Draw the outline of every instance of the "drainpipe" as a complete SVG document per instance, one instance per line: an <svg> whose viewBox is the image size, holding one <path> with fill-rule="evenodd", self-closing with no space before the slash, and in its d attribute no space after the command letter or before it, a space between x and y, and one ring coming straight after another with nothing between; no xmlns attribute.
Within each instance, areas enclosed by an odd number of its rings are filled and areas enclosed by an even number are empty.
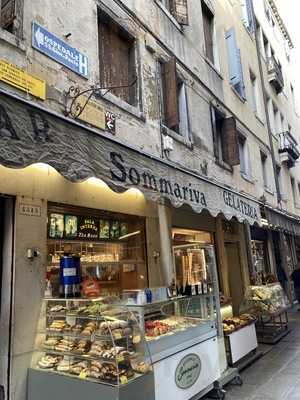
<svg viewBox="0 0 300 400"><path fill-rule="evenodd" d="M257 56L259 66L259 70L262 88L264 108L265 110L266 120L268 133L270 145L273 170L275 182L275 186L277 195L277 202L279 206L282 200L280 190L279 180L277 174L277 168L274 148L272 131L271 128L270 118L268 110L267 103L266 89L264 79L262 63L260 51L260 45L259 34L256 23L256 19L254 16L254 22L255 40ZM253 3L251 7L253 8ZM253 15L255 15L253 10Z"/></svg>

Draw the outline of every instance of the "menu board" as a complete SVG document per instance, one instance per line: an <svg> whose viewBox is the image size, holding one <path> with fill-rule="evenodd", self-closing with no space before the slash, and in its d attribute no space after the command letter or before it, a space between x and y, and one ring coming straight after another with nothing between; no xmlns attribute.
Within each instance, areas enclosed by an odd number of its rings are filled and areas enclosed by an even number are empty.
<svg viewBox="0 0 300 400"><path fill-rule="evenodd" d="M120 240L128 234L128 223L117 220L112 220L92 217L90 216L78 216L66 214L51 213L49 217L49 225L48 232L49 238L57 239L80 240Z"/></svg>

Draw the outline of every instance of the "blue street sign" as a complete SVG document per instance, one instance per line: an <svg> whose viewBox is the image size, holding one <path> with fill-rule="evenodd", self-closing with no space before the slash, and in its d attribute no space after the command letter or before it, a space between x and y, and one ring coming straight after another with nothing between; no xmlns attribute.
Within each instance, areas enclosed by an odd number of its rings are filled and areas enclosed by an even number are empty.
<svg viewBox="0 0 300 400"><path fill-rule="evenodd" d="M70 46L38 24L33 21L32 28L32 45L34 48L80 75L86 78L88 77L89 68L88 63L88 57L81 53L76 49Z"/></svg>

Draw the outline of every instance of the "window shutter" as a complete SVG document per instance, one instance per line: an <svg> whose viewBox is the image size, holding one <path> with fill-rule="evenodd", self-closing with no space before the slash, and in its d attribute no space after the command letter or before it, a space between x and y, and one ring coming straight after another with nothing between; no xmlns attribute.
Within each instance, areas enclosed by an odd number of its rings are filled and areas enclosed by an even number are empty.
<svg viewBox="0 0 300 400"><path fill-rule="evenodd" d="M174 56L170 61L164 64L165 80L165 93L166 95L164 100L165 104L164 103L165 109L165 121L167 126L171 129L179 125L179 115L178 102L177 83L176 64L176 60Z"/></svg>
<svg viewBox="0 0 300 400"><path fill-rule="evenodd" d="M215 110L212 104L211 106L210 104L211 125L212 127L213 138L214 154L216 158L219 158L218 143L218 137L216 123L216 119Z"/></svg>
<svg viewBox="0 0 300 400"><path fill-rule="evenodd" d="M236 50L237 54L237 59L239 74L239 80L238 87L237 89L242 98L245 99L246 97L245 91L245 87L243 73L241 57L241 54L240 49L238 49Z"/></svg>
<svg viewBox="0 0 300 400"><path fill-rule="evenodd" d="M188 9L187 0L173 0L173 14L179 24L186 25L190 24L189 23L188 18Z"/></svg>
<svg viewBox="0 0 300 400"><path fill-rule="evenodd" d="M1 0L1 20L0 24L1 28L6 28L12 24L16 16L16 1L14 0Z"/></svg>
<svg viewBox="0 0 300 400"><path fill-rule="evenodd" d="M240 165L239 149L238 140L238 135L236 127L236 122L234 117L231 117L224 119L222 129L223 157L225 162L231 166Z"/></svg>
<svg viewBox="0 0 300 400"><path fill-rule="evenodd" d="M254 32L255 30L255 19L254 15L253 6L252 0L245 0L246 6L247 11L248 21L247 27L250 32Z"/></svg>
<svg viewBox="0 0 300 400"><path fill-rule="evenodd" d="M234 86L240 83L241 79L240 72L241 71L240 66L239 53L237 48L235 31L233 27L231 29L227 31L225 35L227 46L227 50L229 62L229 72L230 82L232 86Z"/></svg>
<svg viewBox="0 0 300 400"><path fill-rule="evenodd" d="M208 16L204 11L202 14L203 22L203 26L205 43L205 47L206 55L210 61L214 62L213 47L213 35L211 21Z"/></svg>

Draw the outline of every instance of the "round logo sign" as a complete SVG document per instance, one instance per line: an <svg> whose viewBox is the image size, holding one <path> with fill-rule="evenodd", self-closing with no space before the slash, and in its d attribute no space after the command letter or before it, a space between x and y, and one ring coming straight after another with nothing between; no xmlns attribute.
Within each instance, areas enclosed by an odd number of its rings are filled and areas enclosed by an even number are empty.
<svg viewBox="0 0 300 400"><path fill-rule="evenodd" d="M175 374L175 381L177 386L182 389L187 389L194 385L198 379L201 371L201 360L197 354L188 354L180 361L176 369Z"/></svg>

